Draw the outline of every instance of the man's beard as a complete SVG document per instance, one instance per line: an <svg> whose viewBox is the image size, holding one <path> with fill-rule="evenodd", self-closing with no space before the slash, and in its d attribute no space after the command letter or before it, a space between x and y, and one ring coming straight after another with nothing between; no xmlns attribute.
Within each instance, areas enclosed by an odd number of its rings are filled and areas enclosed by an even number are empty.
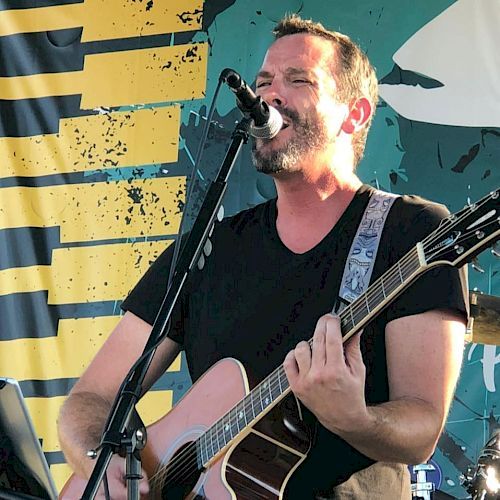
<svg viewBox="0 0 500 500"><path fill-rule="evenodd" d="M259 139L260 145L257 150L255 139L252 144L252 159L257 171L267 174L273 174L281 172L292 172L299 169L298 165L305 156L312 152L317 151L325 147L328 141L327 134L324 124L317 115L313 117L310 116L300 117L296 111L292 110L277 108L284 118L288 118L289 126L293 126L293 133L287 144L278 149L272 149L267 146L273 139Z"/></svg>

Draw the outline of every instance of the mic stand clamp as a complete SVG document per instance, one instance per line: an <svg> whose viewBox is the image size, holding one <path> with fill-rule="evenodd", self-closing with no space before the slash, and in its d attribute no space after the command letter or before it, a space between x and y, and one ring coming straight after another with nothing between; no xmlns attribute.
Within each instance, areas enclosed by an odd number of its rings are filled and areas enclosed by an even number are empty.
<svg viewBox="0 0 500 500"><path fill-rule="evenodd" d="M125 435L122 440L122 444L125 446L126 454L126 473L125 478L127 482L127 496L128 500L139 500L139 483L142 478L142 473L140 452L144 447L146 443L146 433L139 429L128 433L131 435Z"/></svg>

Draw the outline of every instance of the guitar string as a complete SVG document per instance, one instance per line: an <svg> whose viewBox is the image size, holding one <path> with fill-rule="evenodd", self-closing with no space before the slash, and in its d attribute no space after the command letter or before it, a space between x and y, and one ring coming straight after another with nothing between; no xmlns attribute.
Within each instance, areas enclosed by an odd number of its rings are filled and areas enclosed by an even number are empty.
<svg viewBox="0 0 500 500"><path fill-rule="evenodd" d="M212 453L214 453L214 434L217 442L218 452L225 447L228 443L223 439L224 444L221 448L219 437L221 434L224 439L225 435L224 430L220 434L217 429L217 425L220 421L221 430L225 427L221 423L229 416L229 423L231 420L231 412L237 409L235 416L242 411L245 415L245 420L248 407L248 399L252 399L251 394L256 393L259 388L262 393L262 387L266 381L267 382L275 386L264 390L268 391L272 391L278 387L273 379L277 372L278 376L278 384L282 383L279 379L284 372L282 372L282 365L276 369L263 381L257 386L241 401L236 405L213 425L205 431L202 435L198 437L196 441L192 443L192 446L188 446L183 452L174 459L177 463L170 466L165 467L156 473L151 479L162 474L162 470L165 470L165 476L174 474L176 478L179 476L178 472L184 472L178 469L184 468L184 463L191 461L189 458L193 459L193 455L196 455L196 442L199 442L200 448L204 445L201 444L201 439L204 435L207 442L206 434L210 434L212 445ZM449 226L458 225L462 220L470 215L473 211L472 207L467 210L467 206L463 214L451 220L449 219L426 237L421 242L424 248L429 244L428 240L432 239L434 241L449 230ZM399 275L399 270L403 271L402 262L405 261L405 265L414 258L415 248L414 246L409 252L386 273L387 277L385 279L383 274L375 283L370 286L366 293L360 297L364 298L369 295L370 289L376 288L377 282L385 282L387 285L392 277L391 273L396 267ZM474 228L474 231L470 233L470 236L463 236L458 239L462 241L465 239L475 236L476 231L482 229L488 225L495 222L489 221L482 225ZM351 316L358 315L359 312L366 312L367 308L363 305L362 307L358 307L356 312L351 311ZM480 208L482 202L487 202L491 195L490 195L476 203L476 210ZM253 414L255 415L255 413L252 401L250 405ZM357 301L353 301L352 306L355 306ZM382 292L381 296L385 299L385 294ZM191 474L196 469L197 465L196 465L194 470L188 473ZM272 402L275 398L271 395ZM404 269L405 273L408 269L408 268ZM373 292L378 292L378 290L373 290ZM238 405L243 408L238 409ZM280 396L284 391L277 395ZM397 281L401 281L399 277ZM372 292L372 297L375 295ZM229 439L232 440L235 436ZM365 317L366 313L362 316ZM355 326L356 322L352 325ZM439 252L442 249L438 249Z"/></svg>
<svg viewBox="0 0 500 500"><path fill-rule="evenodd" d="M225 444L221 447L220 442L219 436L220 438L221 434L223 438L226 436L224 432L220 433L217 429L217 424L222 421L225 417L229 415L229 422L231 414L230 416L231 411L226 414L226 416L222 418L213 426L205 431L204 436L205 434L205 440L207 440L206 435L209 434L212 442L212 454L217 447L217 453L226 446L227 442L223 439L222 442ZM278 370L282 370L282 366L279 366L267 379L271 385L270 389L265 389L266 391L271 390L269 391L274 391L277 387L275 380L273 380L273 375L275 375L275 372L278 371L278 384L282 384L280 380L282 373ZM239 408L237 413L240 412L244 412L246 421L246 415L248 408L248 404L247 404L250 394L238 403L234 409L238 408L238 405L242 406L241 411ZM470 235L461 237L456 241L462 241L466 239L471 238L475 236L475 232L482 229L493 222L488 222L479 227L474 228L474 233L470 233ZM194 446L186 453L184 453L184 457L181 455L178 456L178 463L180 459L185 463L188 458L188 454L192 457L195 452L195 446ZM173 474L177 475L173 468L174 467L170 467L167 473L171 475ZM260 384L251 392L253 393L257 392L257 388L260 388L262 393L261 384ZM254 415L255 415L254 406L253 408L253 403L250 403L250 406ZM182 468L184 464L179 463L177 469ZM203 446L200 439L203 435L198 438L200 444L200 448ZM216 447L214 447L214 436L217 443ZM271 393L271 400L274 401L274 397ZM221 422L220 426L222 430L224 427ZM239 426L238 426L238 432L240 431ZM413 253L410 250L409 254ZM208 445L206 448L208 452ZM384 294L381 295L385 298ZM365 311L364 307L362 311ZM278 396L282 394L282 391ZM245 427L248 425L246 423Z"/></svg>
<svg viewBox="0 0 500 500"><path fill-rule="evenodd" d="M245 482L239 479L239 476L234 476L231 478L230 485L232 486L234 485L248 488L248 482ZM263 493L255 492L257 491L252 490L252 495L253 495L257 498L262 498L260 499L265 500L269 498L267 494ZM161 489L160 491L156 490L152 487L151 488L151 492L149 493L161 493Z"/></svg>
<svg viewBox="0 0 500 500"><path fill-rule="evenodd" d="M211 437L212 445L212 454L214 451L214 446L213 442L214 438L214 434L215 434L215 438L217 442L217 446L218 450L219 451L224 448L227 444L227 442L223 439L224 444L221 448L220 443L219 437L221 434L217 429L217 423L224 419L228 414L229 416L229 421L230 419L230 414L232 410L226 414L227 415L217 421L215 425L205 431L205 441L206 439L206 435L210 433ZM246 418L247 408L248 410L247 400L251 398L247 397L252 395L250 394L248 395L242 400L244 401L239 402L234 409L238 408L238 405L242 406L242 410L244 413ZM181 460L186 461L182 459L184 458L188 459L187 455L192 455L196 451L193 446L193 449L190 450L186 453L184 453L184 457L182 457L182 454L175 458L179 459L177 461ZM490 224L491 224L491 222L487 222L481 226L474 228L474 232L473 234L472 232L470 236L467 237L471 237L476 234L475 233L478 230ZM271 381L271 385L273 383L272 376L276 374L274 372L266 379ZM173 474L174 472L173 468L171 466L168 471L169 473ZM256 389L260 387L260 383L252 392L252 393L257 392ZM431 233L432 239L436 239L436 235L435 235ZM253 404L251 403L252 412L255 414L254 407L253 409ZM272 390L277 387L274 383L274 388L266 389L266 391L268 390ZM179 462L178 467L178 468L183 466L183 464ZM457 224L457 220L452 221L452 223L456 225ZM224 431L222 431L222 436L224 439L225 436ZM203 435L197 440L200 442L200 447L202 447L200 439ZM275 371L279 370L283 367L279 366ZM462 240L466 239L466 237L461 237L460 240ZM278 376L281 377L281 373L278 373ZM275 398L271 395L272 401ZM469 214L467 213L463 216L468 216ZM221 424L221 430L223 427L222 422ZM413 253L410 250L409 254ZM278 383L280 383L280 380L278 380ZM208 452L208 448L207 446L207 450ZM424 238L423 243L425 240ZM363 310L365 310L364 307ZM400 267L402 266L397 266ZM239 433L239 428L238 431Z"/></svg>

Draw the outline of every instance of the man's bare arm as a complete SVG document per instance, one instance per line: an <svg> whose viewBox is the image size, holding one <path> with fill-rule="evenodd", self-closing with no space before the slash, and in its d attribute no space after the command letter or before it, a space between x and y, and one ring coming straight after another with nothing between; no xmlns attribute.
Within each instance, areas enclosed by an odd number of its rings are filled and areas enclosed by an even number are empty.
<svg viewBox="0 0 500 500"><path fill-rule="evenodd" d="M312 352L307 342L301 342L287 357L284 365L292 390L317 417L324 426L344 439L363 454L377 461L409 463L420 463L428 459L432 453L445 422L460 370L463 352L465 328L464 321L451 313L437 310L395 320L389 323L386 330L386 350L390 398L389 402L371 406L366 405L364 391L366 369L359 349L359 334L342 347L339 319L329 315L323 316L318 322L313 341Z"/></svg>
<svg viewBox="0 0 500 500"><path fill-rule="evenodd" d="M364 454L376 460L388 462L401 462L409 464L422 463L429 459L434 450L445 423L459 375L463 356L465 328L464 321L449 312L436 310L395 320L387 325L386 336L386 349L390 397L390 402L368 407L369 422L360 429L345 433L342 437Z"/></svg>
<svg viewBox="0 0 500 500"><path fill-rule="evenodd" d="M60 412L58 424L59 439L67 462L76 473L84 478L89 476L96 462L86 457L86 452L97 445L113 401L121 383L130 368L142 352L151 331L150 325L131 313L127 312L71 391ZM145 393L172 362L179 352L179 345L167 337L159 347L145 380L143 389Z"/></svg>

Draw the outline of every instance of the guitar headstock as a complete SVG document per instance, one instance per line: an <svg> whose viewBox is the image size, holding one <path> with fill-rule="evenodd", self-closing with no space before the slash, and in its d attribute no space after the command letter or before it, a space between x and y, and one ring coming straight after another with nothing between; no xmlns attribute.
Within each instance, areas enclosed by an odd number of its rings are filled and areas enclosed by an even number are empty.
<svg viewBox="0 0 500 500"><path fill-rule="evenodd" d="M458 212L442 220L439 227L426 238L422 242L425 258L428 264L439 262L449 264L459 268L472 259L482 251L500 239L500 187L474 204L468 205Z"/></svg>

